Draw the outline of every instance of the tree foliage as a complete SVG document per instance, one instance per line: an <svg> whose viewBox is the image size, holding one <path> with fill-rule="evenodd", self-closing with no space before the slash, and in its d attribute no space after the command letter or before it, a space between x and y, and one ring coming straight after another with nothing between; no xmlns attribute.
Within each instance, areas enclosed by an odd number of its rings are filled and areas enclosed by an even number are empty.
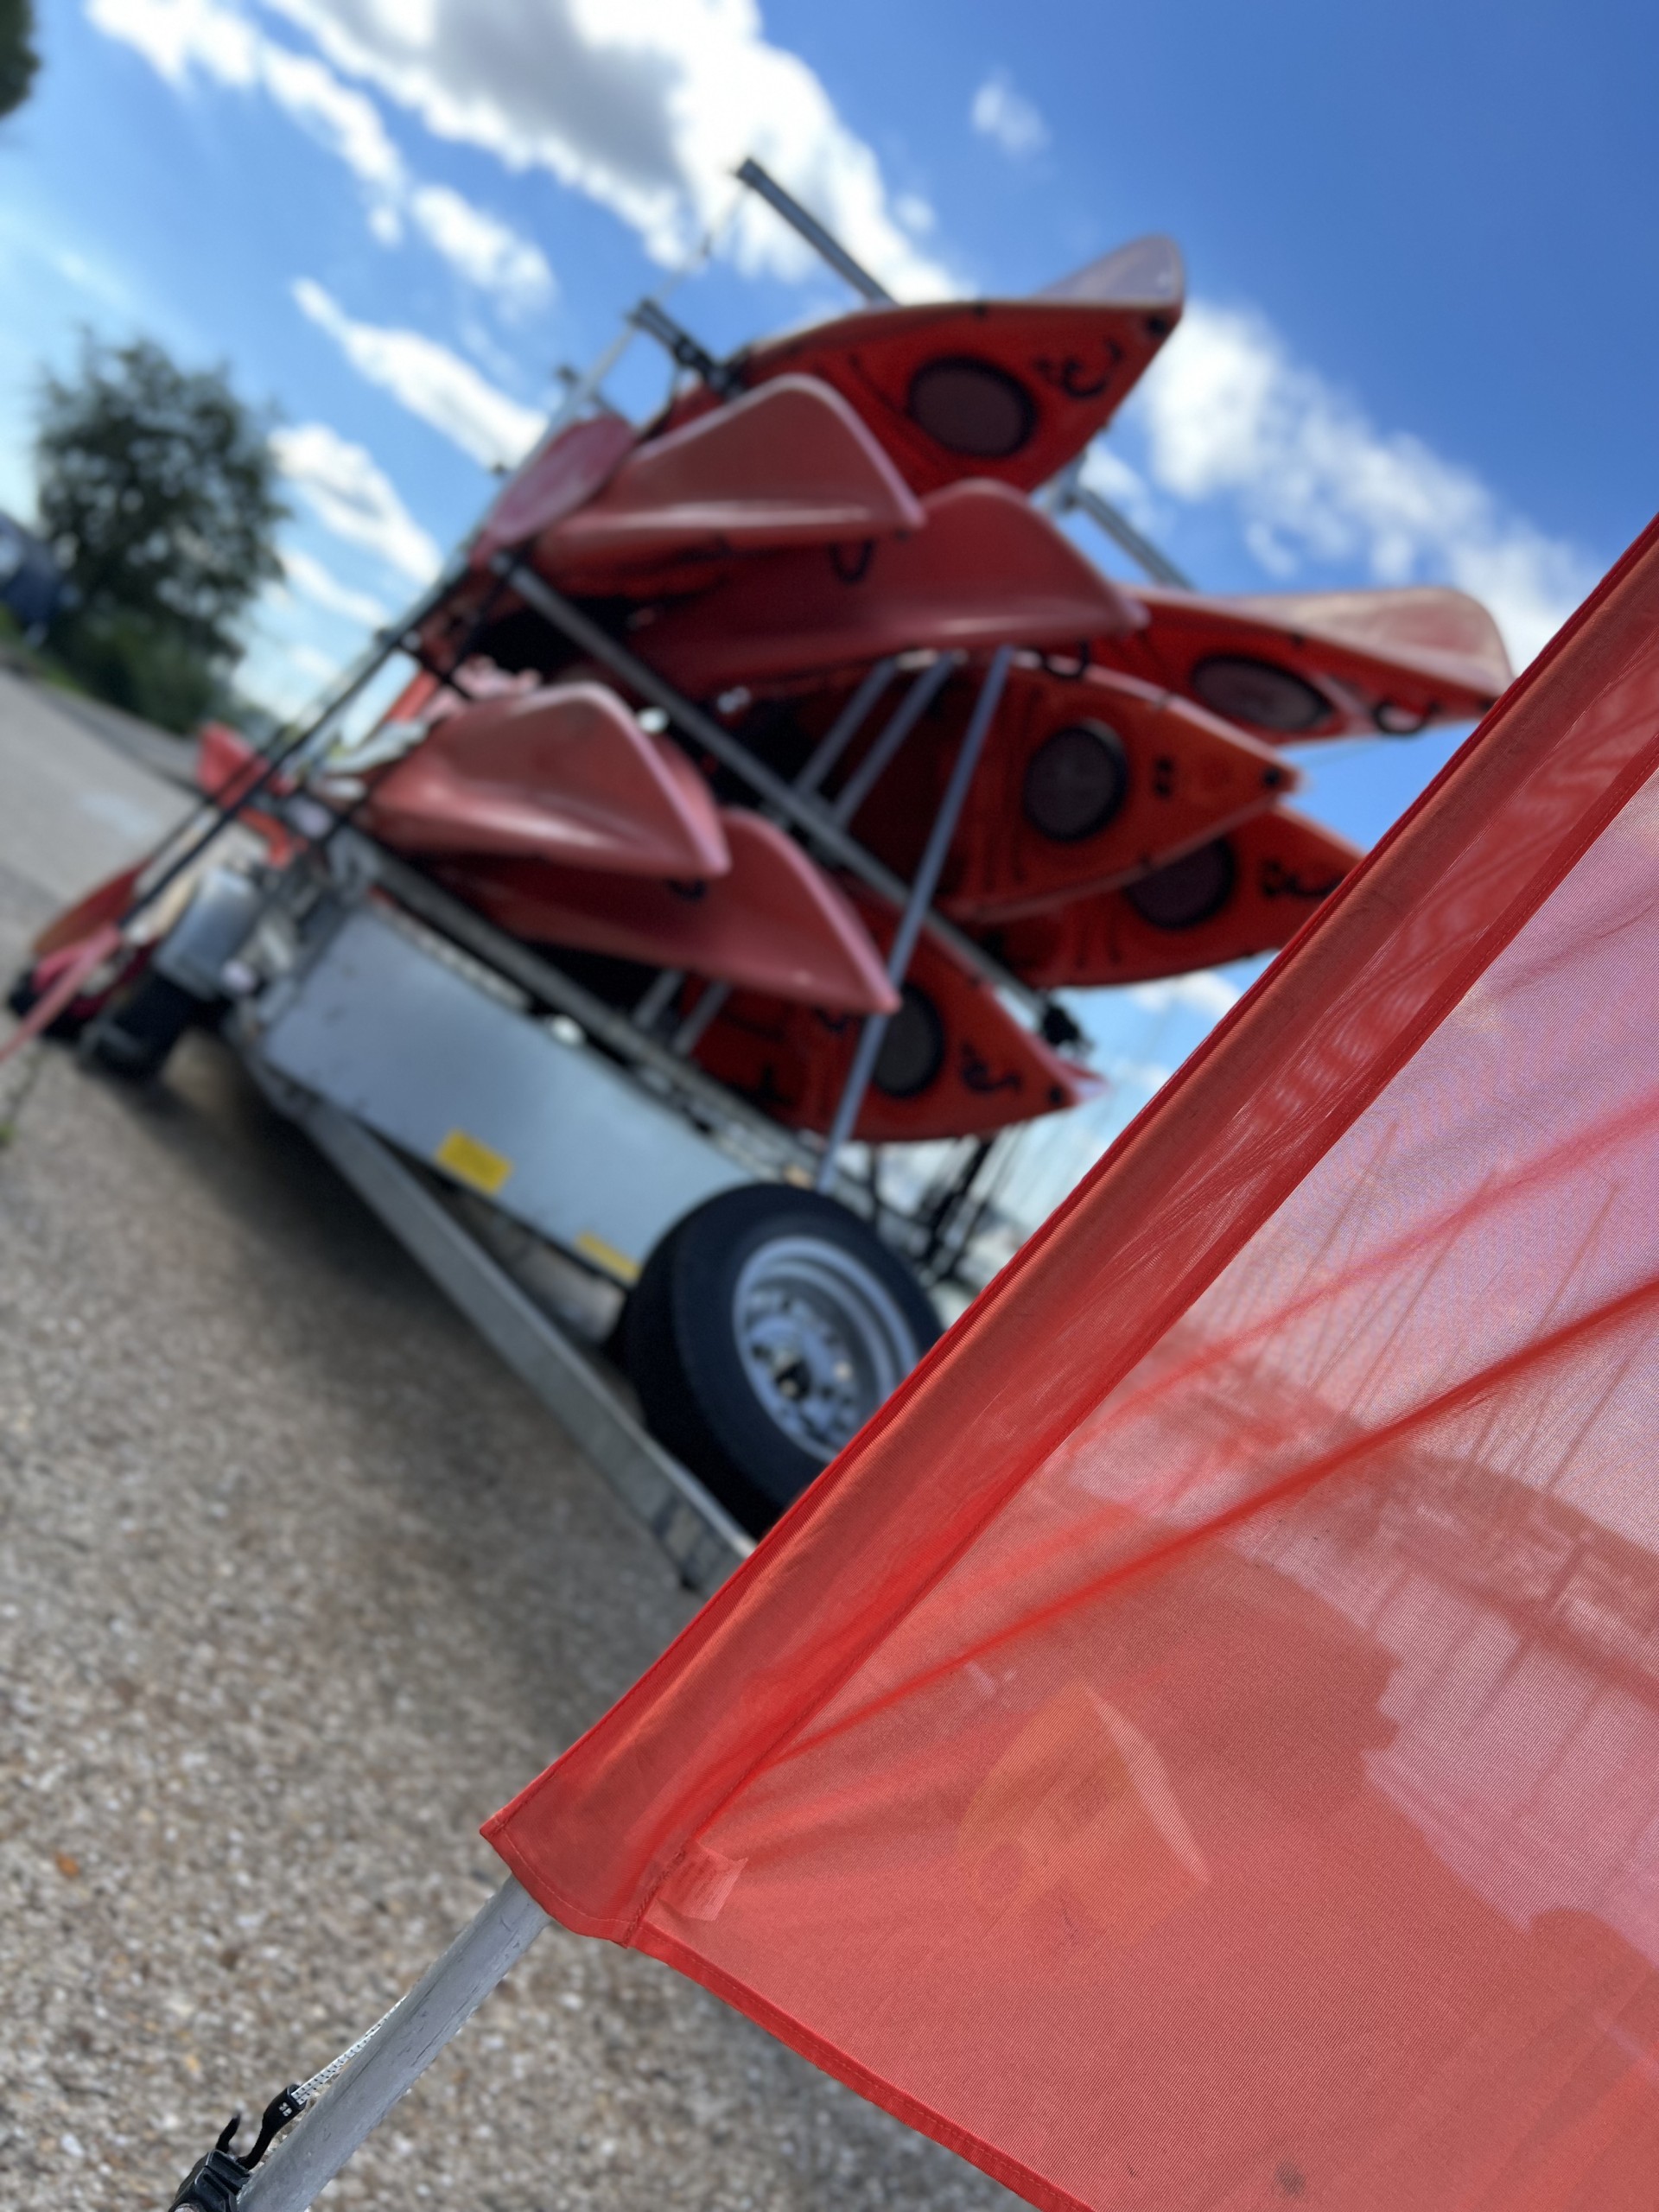
<svg viewBox="0 0 1659 2212"><path fill-rule="evenodd" d="M0 0L0 118L19 107L29 95L40 64L33 41L35 25L32 0Z"/></svg>
<svg viewBox="0 0 1659 2212"><path fill-rule="evenodd" d="M213 683L239 656L234 621L262 585L282 574L273 537L285 511L276 496L276 466L264 425L238 398L221 372L185 372L149 340L111 347L88 339L75 379L45 378L36 446L39 523L74 588L74 609L55 627L54 642L67 663L107 696L154 718L185 727L205 709Z"/></svg>

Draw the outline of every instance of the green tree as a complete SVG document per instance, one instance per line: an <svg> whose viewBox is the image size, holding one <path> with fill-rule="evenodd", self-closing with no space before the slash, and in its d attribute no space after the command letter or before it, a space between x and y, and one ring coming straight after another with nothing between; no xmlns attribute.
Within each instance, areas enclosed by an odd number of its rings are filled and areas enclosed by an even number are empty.
<svg viewBox="0 0 1659 2212"><path fill-rule="evenodd" d="M189 728L202 715L240 653L234 622L261 586L282 574L273 538L285 512L276 495L276 467L264 425L237 398L222 371L185 372L149 340L111 347L87 338L74 379L44 378L35 451L39 523L73 586L73 605L54 627L52 644L68 668L116 703L175 728Z"/></svg>
<svg viewBox="0 0 1659 2212"><path fill-rule="evenodd" d="M19 107L28 96L39 66L39 58L33 43L34 17L32 0L0 0L0 118Z"/></svg>

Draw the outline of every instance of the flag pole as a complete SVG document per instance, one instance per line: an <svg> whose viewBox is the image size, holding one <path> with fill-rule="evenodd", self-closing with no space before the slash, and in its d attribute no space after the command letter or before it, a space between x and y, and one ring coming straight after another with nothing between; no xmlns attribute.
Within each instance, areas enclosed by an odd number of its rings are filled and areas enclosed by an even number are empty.
<svg viewBox="0 0 1659 2212"><path fill-rule="evenodd" d="M549 1916L511 1876L391 2013L334 2085L278 2138L236 2196L236 2212L304 2212L550 1923Z"/></svg>

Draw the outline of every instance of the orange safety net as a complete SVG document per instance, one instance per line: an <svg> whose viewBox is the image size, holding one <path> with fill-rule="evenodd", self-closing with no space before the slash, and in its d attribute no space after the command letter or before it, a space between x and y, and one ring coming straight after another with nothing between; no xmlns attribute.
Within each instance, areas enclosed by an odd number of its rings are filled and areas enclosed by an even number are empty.
<svg viewBox="0 0 1659 2212"><path fill-rule="evenodd" d="M1654 526L1420 803L643 1681L486 1830L523 1884L569 1927L645 1949L698 1980L838 2076L1041 2204L1236 2212L1298 2200L1347 2212L1652 2212L1659 2185L1659 524Z"/></svg>

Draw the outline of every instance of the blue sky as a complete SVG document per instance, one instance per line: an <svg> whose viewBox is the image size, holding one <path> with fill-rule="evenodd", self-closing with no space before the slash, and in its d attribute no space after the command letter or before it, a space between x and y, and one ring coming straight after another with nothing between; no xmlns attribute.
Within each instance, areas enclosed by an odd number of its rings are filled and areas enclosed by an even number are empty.
<svg viewBox="0 0 1659 2212"><path fill-rule="evenodd" d="M731 166L753 150L823 214L897 293L1028 290L1137 232L1169 231L1188 259L1190 313L1096 461L1099 481L1206 587L1220 589L1444 579L1480 592L1523 661L1659 505L1659 240L1654 224L1659 17L1650 8L1395 0L1389 7L1199 0L1158 8L947 0L43 0L39 95L0 130L0 505L29 512L29 424L39 365L70 360L79 329L155 334L187 361L227 361L243 392L278 410L291 505L289 585L259 607L246 677L279 706L296 703L418 584L490 493L487 464L520 450L552 396L555 364L586 362L615 333L617 315L724 219L715 258L676 294L676 308L715 347L844 306L847 297L762 207L732 208ZM1452 738L1335 752L1313 766L1308 810L1370 842L1447 755ZM1200 1034L1226 993L1212 982L1100 1007L1092 1021L1121 1079L1106 1128ZM642 340L611 387L632 409L655 403L664 372Z"/></svg>

